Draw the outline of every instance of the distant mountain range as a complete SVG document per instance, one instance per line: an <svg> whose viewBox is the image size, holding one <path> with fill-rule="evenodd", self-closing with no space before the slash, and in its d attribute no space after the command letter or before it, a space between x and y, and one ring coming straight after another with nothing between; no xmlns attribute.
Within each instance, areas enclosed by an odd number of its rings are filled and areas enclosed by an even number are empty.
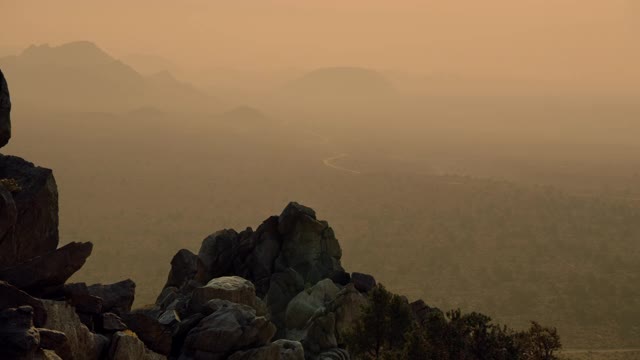
<svg viewBox="0 0 640 360"><path fill-rule="evenodd" d="M190 84L179 81L167 72L163 72L147 76L142 75L126 64L110 55L91 42L80 41L53 47L48 45L31 46L18 55L0 58L0 66L8 79L18 105L22 102L31 106L76 111L102 111L113 112L126 111L143 107L153 107L165 110L214 111L218 110L216 101Z"/></svg>

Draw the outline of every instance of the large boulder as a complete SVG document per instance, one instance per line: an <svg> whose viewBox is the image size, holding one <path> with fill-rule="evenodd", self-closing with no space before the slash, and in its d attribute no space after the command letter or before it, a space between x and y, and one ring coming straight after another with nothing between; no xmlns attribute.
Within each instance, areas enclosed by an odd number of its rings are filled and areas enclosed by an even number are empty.
<svg viewBox="0 0 640 360"><path fill-rule="evenodd" d="M279 338L286 336L286 328L285 324L286 310L289 303L297 294L304 290L304 280L294 269L290 268L285 271L276 273L271 277L270 286L266 296L265 301L271 315L271 320L276 326L278 330L276 337Z"/></svg>
<svg viewBox="0 0 640 360"><path fill-rule="evenodd" d="M113 313L103 313L102 316L101 327L103 331L108 332L114 332L126 330L127 326L122 320L119 316Z"/></svg>
<svg viewBox="0 0 640 360"><path fill-rule="evenodd" d="M274 269L275 261L279 255L282 241L278 231L278 216L272 216L262 223L253 235L253 243L254 247L247 260L247 267L249 267L251 278L256 288L257 296L264 297L269 289L271 275L274 273Z"/></svg>
<svg viewBox="0 0 640 360"><path fill-rule="evenodd" d="M239 350L267 345L276 332L275 326L265 318L256 316L255 311L247 306L232 303L224 300L219 300L225 305L220 306L211 314L200 321L198 325L189 332L184 343L184 354L197 360L202 359L214 360L227 359L230 355Z"/></svg>
<svg viewBox="0 0 640 360"><path fill-rule="evenodd" d="M12 308L16 308L27 305L33 309L33 322L36 327L43 327L46 322L47 316L44 306L41 300L31 296L25 292L20 290L8 283L0 280L0 309Z"/></svg>
<svg viewBox="0 0 640 360"><path fill-rule="evenodd" d="M61 348L66 344L68 340L66 334L60 331L42 328L37 329L40 336L40 346L42 349L53 350L57 350Z"/></svg>
<svg viewBox="0 0 640 360"><path fill-rule="evenodd" d="M275 341L269 345L254 349L243 351L239 351L233 354L228 360L304 360L304 350L302 344L296 341L293 341L282 339Z"/></svg>
<svg viewBox="0 0 640 360"><path fill-rule="evenodd" d="M282 238L281 252L275 266L283 269L290 267L296 270L302 277L305 283L314 284L325 278L331 278L337 273L345 272L340 263L342 251L333 231L326 222L317 220L313 210L292 201L284 210L280 216L278 228Z"/></svg>
<svg viewBox="0 0 640 360"><path fill-rule="evenodd" d="M28 306L22 306L18 308L11 308L0 311L0 358L5 359L31 359L37 350L40 344L40 337L39 333L33 325L32 317L33 315L33 309Z"/></svg>
<svg viewBox="0 0 640 360"><path fill-rule="evenodd" d="M12 184L12 197L17 212L17 216L13 230L13 236L0 242L0 269L10 267L26 261L35 257L47 254L55 250L59 244L58 225L58 195L56 183L51 170L35 166L31 163L17 157L0 155L0 178ZM2 198L6 198L6 193L3 194ZM0 215L1 219L6 215Z"/></svg>
<svg viewBox="0 0 640 360"><path fill-rule="evenodd" d="M351 274L351 280L356 289L362 292L368 292L376 286L376 281L374 277L368 274L359 273L355 272Z"/></svg>
<svg viewBox="0 0 640 360"><path fill-rule="evenodd" d="M7 83L3 73L0 70L0 148L6 145L9 141L11 137L11 124L10 117L11 105L10 96Z"/></svg>
<svg viewBox="0 0 640 360"><path fill-rule="evenodd" d="M67 341L58 352L64 359L81 360L87 359L87 360L99 358L104 349L105 344L100 336L90 332L88 328L83 324L72 306L65 302L48 300L42 300L47 312L47 321L44 328L60 331L66 335Z"/></svg>
<svg viewBox="0 0 640 360"><path fill-rule="evenodd" d="M287 329L295 330L296 329L305 329L309 324L309 320L317 313L324 310L326 305L332 302L337 296L340 290L330 279L324 279L308 290L301 292L292 299L287 306L285 320Z"/></svg>
<svg viewBox="0 0 640 360"><path fill-rule="evenodd" d="M149 349L156 352L167 356L171 351L172 345L172 331L171 327L161 324L156 318L152 312L141 310L129 314L123 315L123 320L130 330L134 332L144 343Z"/></svg>
<svg viewBox="0 0 640 360"><path fill-rule="evenodd" d="M238 233L234 230L230 229L226 229L213 233L204 239L198 254L198 273L195 279L201 283L207 283L210 279L227 275L230 275L234 258L236 254L238 242Z"/></svg>
<svg viewBox="0 0 640 360"><path fill-rule="evenodd" d="M83 266L86 260L91 253L93 246L91 242L81 243L72 242L50 253L36 257L12 267L0 271L0 278L29 293L38 296L50 293L56 290L62 291L62 287L66 281L70 277Z"/></svg>
<svg viewBox="0 0 640 360"><path fill-rule="evenodd" d="M73 283L71 284L65 284L63 292L65 297L69 303L75 307L77 312L85 324L92 330L94 326L94 319L100 318L102 311L102 305L103 301L101 298L91 295L86 284L84 283Z"/></svg>
<svg viewBox="0 0 640 360"><path fill-rule="evenodd" d="M191 306L194 311L199 311L209 300L216 299L225 300L239 304L247 305L254 308L256 307L256 301L255 288L251 282L238 276L229 276L212 279L204 286L194 289L191 300Z"/></svg>
<svg viewBox="0 0 640 360"><path fill-rule="evenodd" d="M198 268L198 256L194 254L190 251L182 248L171 260L171 268L165 287L174 287L179 288L191 280L195 278Z"/></svg>
<svg viewBox="0 0 640 360"><path fill-rule="evenodd" d="M117 332L113 335L108 352L108 360L166 360L166 357L148 350L140 339L136 335L136 334L130 331L125 331L121 332Z"/></svg>
<svg viewBox="0 0 640 360"><path fill-rule="evenodd" d="M120 315L128 313L131 309L135 296L135 292L136 284L132 280L128 279L112 284L105 285L101 284L96 284L88 286L88 293L93 296L98 297L102 299L102 312L111 312Z"/></svg>

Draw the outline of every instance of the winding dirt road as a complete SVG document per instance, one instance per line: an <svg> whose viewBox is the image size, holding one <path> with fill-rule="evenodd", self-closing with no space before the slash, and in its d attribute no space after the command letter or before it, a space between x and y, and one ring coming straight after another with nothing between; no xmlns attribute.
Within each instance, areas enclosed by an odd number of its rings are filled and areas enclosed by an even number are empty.
<svg viewBox="0 0 640 360"><path fill-rule="evenodd" d="M328 167L341 171L347 172L356 175L358 175L362 173L359 171L343 167L335 164L334 161L344 158L348 156L348 154L344 153L338 155L327 158L323 160L323 164Z"/></svg>

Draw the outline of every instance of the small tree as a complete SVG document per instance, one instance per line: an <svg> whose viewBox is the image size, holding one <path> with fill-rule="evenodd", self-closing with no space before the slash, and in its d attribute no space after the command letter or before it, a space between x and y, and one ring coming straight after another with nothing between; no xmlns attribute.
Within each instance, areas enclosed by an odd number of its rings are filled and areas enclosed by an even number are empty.
<svg viewBox="0 0 640 360"><path fill-rule="evenodd" d="M416 360L431 359L436 357L430 356L430 351L428 341L424 334L424 330L417 326L413 326L406 336L404 348L401 355L400 359L405 360Z"/></svg>
<svg viewBox="0 0 640 360"><path fill-rule="evenodd" d="M347 346L352 356L356 359L381 359L396 355L404 349L405 337L412 324L411 314L408 304L401 297L386 290L384 286L380 284L372 289L369 294L369 303L362 308L362 313L359 319L354 325L351 332L347 334L345 338Z"/></svg>
<svg viewBox="0 0 640 360"><path fill-rule="evenodd" d="M558 358L553 354L557 351L561 349L561 342L556 328L543 327L538 323L532 320L531 326L527 333L529 342L529 353L533 360L555 360Z"/></svg>

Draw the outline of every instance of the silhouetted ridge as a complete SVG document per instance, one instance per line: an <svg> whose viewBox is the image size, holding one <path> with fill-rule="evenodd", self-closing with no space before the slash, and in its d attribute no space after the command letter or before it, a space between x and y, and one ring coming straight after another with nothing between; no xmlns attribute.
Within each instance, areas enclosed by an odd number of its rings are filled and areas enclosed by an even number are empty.
<svg viewBox="0 0 640 360"><path fill-rule="evenodd" d="M24 95L19 99L23 102L47 108L92 112L120 112L146 106L158 107L164 110L185 110L194 111L206 109L215 109L215 101L188 83L179 81L171 74L163 72L149 76L143 76L126 64L110 55L91 42L81 41L56 46L42 45L33 45L26 49L19 55L0 58L0 67L15 80L12 85L16 92Z"/></svg>

